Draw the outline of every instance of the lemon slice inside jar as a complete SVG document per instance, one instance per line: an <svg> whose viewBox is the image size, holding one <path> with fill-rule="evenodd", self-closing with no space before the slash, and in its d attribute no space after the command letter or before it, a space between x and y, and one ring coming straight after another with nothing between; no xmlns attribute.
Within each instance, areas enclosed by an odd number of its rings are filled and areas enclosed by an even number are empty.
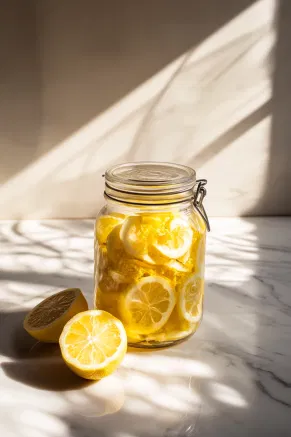
<svg viewBox="0 0 291 437"><path fill-rule="evenodd" d="M189 249L192 242L193 232L188 222L171 214L167 216L136 216L128 217L121 226L120 233L120 237L127 253L131 256L152 264L162 265L168 263L169 259L176 259L183 256Z"/></svg>
<svg viewBox="0 0 291 437"><path fill-rule="evenodd" d="M158 331L168 320L172 312L176 302L175 292L170 282L161 276L148 276L143 278L127 290L120 300L120 310L121 318L125 325L127 331L137 334L149 334Z"/></svg>
<svg viewBox="0 0 291 437"><path fill-rule="evenodd" d="M143 260L147 258L149 241L153 236L154 231L153 227L150 223L146 222L144 223L141 216L129 216L124 222L121 227L120 234L121 241L124 245L126 252L131 256Z"/></svg>
<svg viewBox="0 0 291 437"><path fill-rule="evenodd" d="M124 217L120 215L115 215L111 214L113 215L105 215L100 217L97 221L95 227L96 236L99 243L100 244L105 244L107 240L107 238L113 229L124 221Z"/></svg>
<svg viewBox="0 0 291 437"><path fill-rule="evenodd" d="M180 313L184 319L191 323L196 323L201 319L202 313L203 298L204 282L199 274L193 274L181 285L180 289L178 302Z"/></svg>
<svg viewBox="0 0 291 437"><path fill-rule="evenodd" d="M164 234L157 237L157 242L153 243L153 246L161 255L170 259L176 259L182 257L189 249L191 245L193 236L193 232L187 221L180 218L175 218L170 221Z"/></svg>
<svg viewBox="0 0 291 437"><path fill-rule="evenodd" d="M113 264L117 264L119 260L125 257L126 253L122 242L120 238L120 232L122 225L117 225L111 232L108 236L106 245L107 249L108 258Z"/></svg>

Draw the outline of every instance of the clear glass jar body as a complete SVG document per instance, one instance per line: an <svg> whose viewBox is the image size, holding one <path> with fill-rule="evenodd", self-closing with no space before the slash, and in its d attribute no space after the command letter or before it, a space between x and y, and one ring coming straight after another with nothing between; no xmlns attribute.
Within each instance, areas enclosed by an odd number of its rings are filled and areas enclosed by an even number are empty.
<svg viewBox="0 0 291 437"><path fill-rule="evenodd" d="M95 261L94 273L95 285L95 307L109 312L121 320L125 326L129 345L136 347L144 347L151 348L169 346L187 338L197 330L202 320L204 292L204 277L206 226L192 202L164 206L160 205L152 206L137 205L131 206L109 201L96 218L94 251Z"/></svg>

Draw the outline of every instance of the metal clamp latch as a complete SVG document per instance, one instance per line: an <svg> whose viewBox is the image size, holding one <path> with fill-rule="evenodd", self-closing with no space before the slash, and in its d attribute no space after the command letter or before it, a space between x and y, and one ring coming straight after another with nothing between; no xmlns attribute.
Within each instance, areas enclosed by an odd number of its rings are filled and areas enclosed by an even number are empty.
<svg viewBox="0 0 291 437"><path fill-rule="evenodd" d="M197 187L195 190L194 195L194 201L193 199L194 206L197 210L203 219L206 225L208 231L210 231L210 225L208 217L203 205L203 200L207 193L205 186L207 184L207 180L205 179L201 179L196 181Z"/></svg>

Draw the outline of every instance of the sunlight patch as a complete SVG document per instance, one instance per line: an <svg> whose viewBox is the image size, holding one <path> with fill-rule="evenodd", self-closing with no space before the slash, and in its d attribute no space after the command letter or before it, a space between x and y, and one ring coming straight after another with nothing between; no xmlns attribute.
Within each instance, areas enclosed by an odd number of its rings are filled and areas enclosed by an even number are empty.
<svg viewBox="0 0 291 437"><path fill-rule="evenodd" d="M213 398L218 401L227 404L231 405L235 407L240 407L242 408L247 406L248 404L242 395L236 390L226 385L218 383L211 383L211 393Z"/></svg>

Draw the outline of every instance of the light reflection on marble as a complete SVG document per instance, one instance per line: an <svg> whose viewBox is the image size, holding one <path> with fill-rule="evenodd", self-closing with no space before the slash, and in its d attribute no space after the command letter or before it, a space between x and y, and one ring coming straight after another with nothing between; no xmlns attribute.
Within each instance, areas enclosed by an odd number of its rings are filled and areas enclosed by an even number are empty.
<svg viewBox="0 0 291 437"><path fill-rule="evenodd" d="M138 352L130 349L119 371L98 383L89 383L74 376L63 363L56 346L37 344L22 331L21 325L25 312L41 299L64 287L76 286L81 288L92 303L93 243L93 221L0 222L1 255L0 259L1 335L0 349L1 359L0 386L0 435L32 437L86 436L111 437L180 437L198 435L216 437L221 435L240 436L291 436L291 218L266 218L261 219L212 219L212 232L208 235L207 284L204 320L197 334L186 342L175 347L155 352Z"/></svg>

